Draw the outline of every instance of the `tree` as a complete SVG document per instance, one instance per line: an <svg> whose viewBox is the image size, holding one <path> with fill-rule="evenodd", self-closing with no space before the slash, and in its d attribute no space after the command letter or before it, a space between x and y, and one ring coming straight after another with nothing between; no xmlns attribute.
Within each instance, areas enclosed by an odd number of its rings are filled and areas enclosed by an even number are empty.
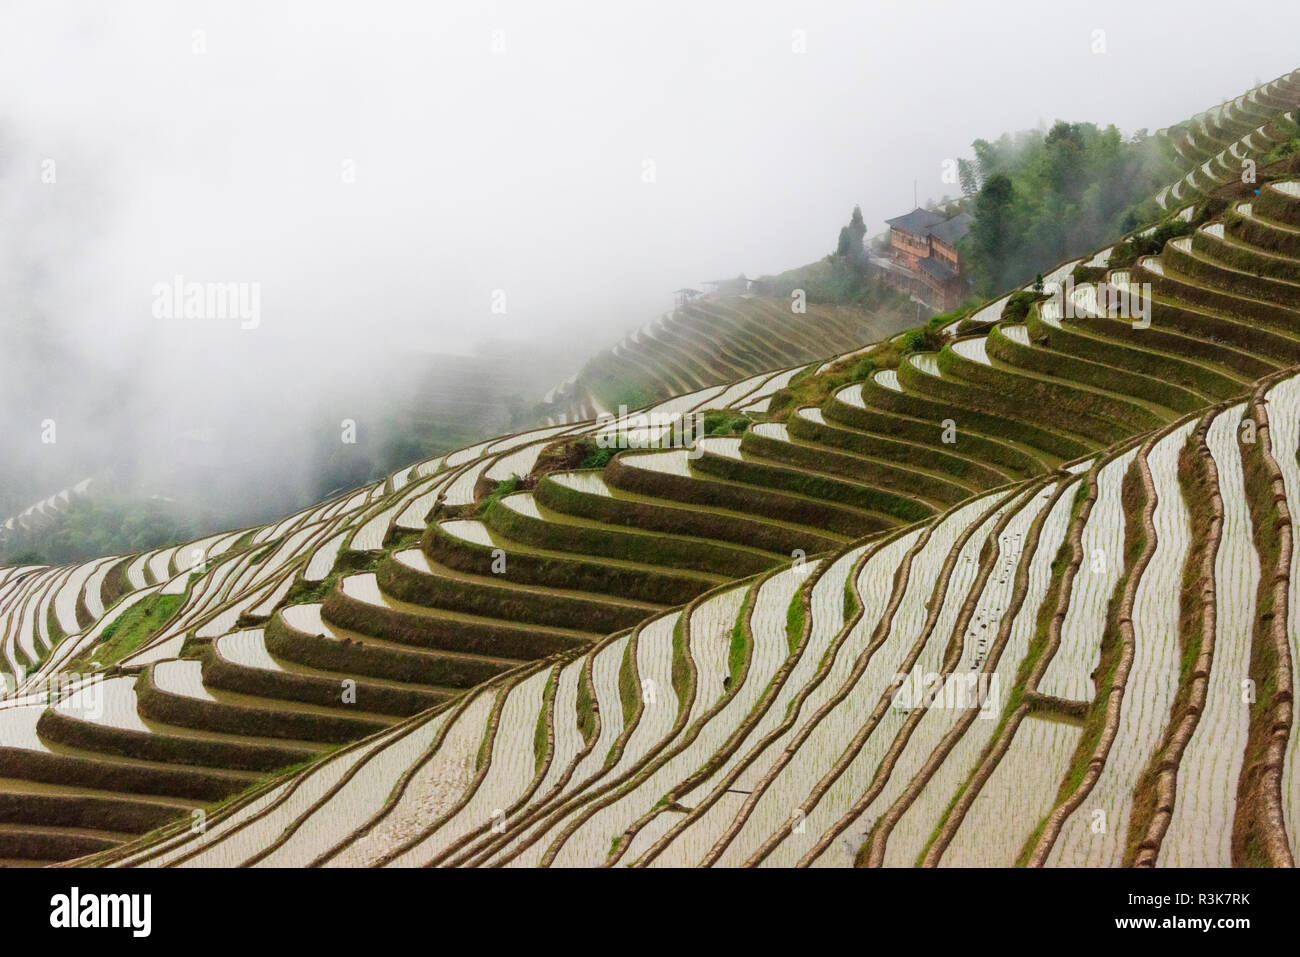
<svg viewBox="0 0 1300 957"><path fill-rule="evenodd" d="M962 158L958 160L958 175L963 195L969 197L977 193L980 187L980 178L975 164L970 159Z"/></svg>
<svg viewBox="0 0 1300 957"><path fill-rule="evenodd" d="M1007 252L1012 243L1014 188L1011 178L1004 173L995 173L986 180L975 200L975 212L970 234L972 253L985 268L980 278L985 293L992 294L1004 286L1003 277L1007 270Z"/></svg>
<svg viewBox="0 0 1300 957"><path fill-rule="evenodd" d="M855 205L851 217L849 228L857 243L861 244L866 232L866 228L862 212L859 205Z"/></svg>
<svg viewBox="0 0 1300 957"><path fill-rule="evenodd" d="M861 259L863 255L866 230L865 222L860 207L855 204L849 224L841 228L837 245L836 256L843 258L850 258L856 261Z"/></svg>
<svg viewBox="0 0 1300 957"><path fill-rule="evenodd" d="M1045 131L1035 130L972 143L976 159L958 165L964 191L977 184L967 208L975 219L966 243L964 268L974 277L978 289L991 296L1031 280L1039 269L1091 251L1119 233L1129 232L1153 216L1150 197L1168 176L1166 159L1161 155L1160 143L1148 137L1124 138L1114 126L1058 121Z"/></svg>

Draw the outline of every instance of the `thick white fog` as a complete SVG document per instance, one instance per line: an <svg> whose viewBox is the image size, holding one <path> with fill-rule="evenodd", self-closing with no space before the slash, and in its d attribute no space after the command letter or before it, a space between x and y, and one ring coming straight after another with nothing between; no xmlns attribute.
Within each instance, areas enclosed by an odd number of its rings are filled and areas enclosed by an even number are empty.
<svg viewBox="0 0 1300 957"><path fill-rule="evenodd" d="M719 276L780 271L824 256L856 202L874 234L888 217L956 188L939 182L943 159L969 154L970 141L1067 118L1156 130L1295 67L1300 7L1253 8L1224 49L1221 4L1101 2L526 2L9 2L0 7L0 381L3 481L32 473L59 482L105 456L125 456L144 469L169 455L177 436L223 436L217 447L254 490L299 482L308 410L326 408L329 423L348 415L353 394L382 398L389 368L421 352L471 352L487 338L535 341L536 364L557 380L594 352L669 306L671 289ZM257 321L159 316L157 286L186 281L240 283L260 296ZM39 442L47 418L60 427L58 447ZM493 293L505 295L505 315L492 312Z"/></svg>

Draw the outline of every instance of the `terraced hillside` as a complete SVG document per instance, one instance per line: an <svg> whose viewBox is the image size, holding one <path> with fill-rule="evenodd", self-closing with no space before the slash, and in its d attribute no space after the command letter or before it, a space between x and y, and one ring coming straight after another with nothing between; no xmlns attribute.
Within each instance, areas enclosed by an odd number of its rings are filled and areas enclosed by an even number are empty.
<svg viewBox="0 0 1300 957"><path fill-rule="evenodd" d="M93 478L86 478L65 489L55 493L48 498L27 507L20 512L0 521L0 547L6 546L22 539L25 534L29 534L49 524L56 519L60 511L73 499L90 493L91 486L95 484Z"/></svg>
<svg viewBox="0 0 1300 957"><path fill-rule="evenodd" d="M657 318L589 360L580 371L545 396L542 410L552 424L590 420L603 413L616 414L621 404L635 410L669 397L689 393L764 371L801 364L884 338L912 324L893 310L870 311L860 306L806 303L802 312L792 311L791 300L754 295L723 295L709 294Z"/></svg>
<svg viewBox="0 0 1300 957"><path fill-rule="evenodd" d="M1300 422L1300 375L1267 379L1244 397L1181 418L1141 439L1120 442L1075 466L978 495L930 520L828 550L821 556L708 588L682 607L654 614L585 648L519 668L235 802L198 837L187 827L101 859L125 865L845 865L1289 864L1295 819L1279 798L1295 764L1290 747L1292 648L1259 606L1290 607L1292 543L1284 516L1295 497L1296 428L1280 429L1272 421ZM1238 698L1240 676L1250 674L1268 691L1249 707ZM1244 418L1256 422L1258 442L1241 446L1236 437ZM924 684L932 674L943 678L928 707ZM980 708L972 693L980 681L994 692Z"/></svg>
<svg viewBox="0 0 1300 957"><path fill-rule="evenodd" d="M0 714L0 861L56 861L120 843L166 820L244 789L270 771L316 757L343 742L380 730L535 658L587 645L611 622L662 607L684 590L723 580L722 574L685 574L665 586L643 585L644 597L611 603L575 596L539 627L530 615L513 622L482 612L502 597L535 600L548 594L538 586L457 597L473 573L460 555L423 578L419 546L428 513L474 512L483 489L531 470L542 450L571 430L559 426L490 441L406 468L379 482L266 526L145 553L59 567L0 568L0 645L6 679ZM740 400L760 402L790 376L766 373L726 391ZM481 523L466 519L449 527L480 535ZM546 552L537 550L533 577L544 575ZM590 612L590 620L567 622L574 608ZM673 400L658 411L689 408L692 401ZM720 396L720 387L696 396L699 402Z"/></svg>
<svg viewBox="0 0 1300 957"><path fill-rule="evenodd" d="M29 672L0 705L0 857L19 864L70 859L116 864L1135 864L1292 864L1297 830L1293 509L1300 491L1300 183L1279 179L1243 201L1191 210L1195 233L1127 263L1105 250L1048 276L1055 295L1006 320L997 301L954 324L931 352L926 337L902 336L822 362L749 376L658 403L625 437L630 445L600 468L580 468L602 446L593 423L549 427L459 450L277 523L165 550L65 567L0 569L0 634L9 668ZM710 433L689 448L663 447L664 417L705 410Z"/></svg>
<svg viewBox="0 0 1300 957"><path fill-rule="evenodd" d="M1184 175L1159 191L1155 198L1160 208L1166 210L1203 199L1225 183L1240 182L1249 164L1264 166L1273 148L1300 135L1297 108L1300 104L1300 80L1292 73L1252 89L1240 97L1197 115L1190 120L1162 132Z"/></svg>

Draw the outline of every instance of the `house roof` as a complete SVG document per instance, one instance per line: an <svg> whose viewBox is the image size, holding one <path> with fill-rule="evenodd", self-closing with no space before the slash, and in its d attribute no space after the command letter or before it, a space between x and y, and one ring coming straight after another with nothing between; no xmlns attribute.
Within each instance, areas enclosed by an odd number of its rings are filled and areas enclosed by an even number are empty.
<svg viewBox="0 0 1300 957"><path fill-rule="evenodd" d="M972 219L970 213L962 212L952 218L929 229L929 234L952 247L969 233Z"/></svg>
<svg viewBox="0 0 1300 957"><path fill-rule="evenodd" d="M922 236L927 235L930 228L945 221L945 217L938 213L918 207L909 213L886 221L888 226L916 235Z"/></svg>
<svg viewBox="0 0 1300 957"><path fill-rule="evenodd" d="M945 282L957 277L958 273L932 255L919 260L918 267L937 280Z"/></svg>

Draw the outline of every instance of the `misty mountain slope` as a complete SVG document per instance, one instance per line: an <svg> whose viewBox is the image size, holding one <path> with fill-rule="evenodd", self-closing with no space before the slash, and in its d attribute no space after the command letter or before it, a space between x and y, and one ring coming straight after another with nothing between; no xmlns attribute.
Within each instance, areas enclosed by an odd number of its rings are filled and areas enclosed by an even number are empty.
<svg viewBox="0 0 1300 957"><path fill-rule="evenodd" d="M879 340L903 328L903 309L881 307L873 312L854 306L809 305L805 315L792 314L789 301L733 293L714 293L687 303L647 324L587 362L580 371L547 394L542 408L552 422L573 422L616 410L621 403L634 408L669 395L695 390L741 375L816 358L819 353L848 351L854 342ZM1247 163L1266 165L1270 151L1300 135L1295 110L1300 100L1300 72L1292 72L1253 88L1234 99L1157 133L1168 167L1178 179L1163 188L1153 197L1160 210L1190 212L1220 186L1240 180ZM1104 254L1094 266L1105 266Z"/></svg>
<svg viewBox="0 0 1300 957"><path fill-rule="evenodd" d="M792 300L757 295L720 293L699 296L652 321L587 361L580 371L547 394L541 408L549 421L561 423L591 419L603 413L617 414L620 405L635 409L667 397L717 385L760 372L800 365L825 356L842 353L902 330L913 322L913 310L899 296L899 302L870 309L854 304L823 304L807 302L792 308Z"/></svg>
<svg viewBox="0 0 1300 957"><path fill-rule="evenodd" d="M406 604L379 591L373 570L387 553L417 540L430 510L472 508L476 491L531 468L541 451L572 428L552 427L490 441L407 467L378 482L268 525L144 553L61 567L0 568L0 628L8 691L0 705L4 742L0 747L0 792L10 782L0 842L0 861L58 860L113 845L202 804L237 792L270 770L300 761L444 701L533 657L582 646L601 635L587 627L527 627L473 614ZM410 641L360 637L328 623L315 599L335 594L340 602L375 600L400 621L409 607L416 633ZM759 396L772 376L762 375L728 390L740 401ZM683 575L672 584L688 588L723 580L720 575ZM343 688L350 681L366 710L343 707ZM722 390L663 404L682 411ZM616 614L662 606L643 601L617 604Z"/></svg>
<svg viewBox="0 0 1300 957"><path fill-rule="evenodd" d="M560 426L473 446L281 523L205 546L209 567L184 600L201 603L133 649L103 683L55 701L15 697L0 714L5 777L30 782L12 796L6 857L51 861L120 842L186 807L237 791L271 769L310 759L349 739L362 742L235 802L199 836L185 826L104 858L145 862L392 863L806 862L862 863L1166 862L1287 863L1296 826L1280 786L1290 778L1294 650L1287 644L1292 544L1284 510L1295 429L1288 369L1299 357L1300 277L1300 188L1282 180L1162 251L1008 321L925 352L925 338L902 337L789 377L764 374L661 403L659 414L767 405L687 448L627 448L601 469L572 467L601 446ZM99 568L6 572L7 648L36 649L43 620L58 661L99 637L56 642L51 621L87 624L76 612ZM917 705L929 675L998 675L997 717ZM181 570L169 551L130 559L121 573L139 593ZM1198 722L1233 742L1240 761L1208 761ZM675 426L646 416L623 439L652 446ZM1248 679L1258 691L1243 714L1227 691ZM1100 809L1109 844L1079 842ZM1194 839L1209 823L1232 838L1212 846ZM1245 410L1255 442L1230 443ZM1272 455L1264 401L1280 435ZM1171 660L1192 662L1171 685Z"/></svg>
<svg viewBox="0 0 1300 957"><path fill-rule="evenodd" d="M9 536L17 532L36 529L57 520L61 507L75 496L85 495L94 483L94 478L86 478L52 495L48 498L29 506L21 511L0 521L0 544L4 544Z"/></svg>
<svg viewBox="0 0 1300 957"><path fill-rule="evenodd" d="M136 458L132 442L119 442L101 454L87 452L94 469L90 481L82 479L30 506L18 499L12 514L0 519L0 562L35 561L56 565L114 551L132 551L214 530L265 521L380 476L405 463L504 433L514 418L524 427L541 421L523 416L523 395L539 395L548 380L547 363L536 348L525 358L510 344L501 344L490 357L432 355L415 351L386 363L384 389L374 390L343 382L330 386L328 400L317 401L302 415L291 398L268 431L252 440L229 421L245 422L257 403L241 398L245 414L230 415L232 406L218 403L197 412L192 420L149 429L149 454ZM339 442L339 416L347 416L355 442ZM4 465L27 480L25 457L16 455ZM257 495L248 495L248 481L257 482Z"/></svg>
<svg viewBox="0 0 1300 957"><path fill-rule="evenodd" d="M1122 252L1063 266L1051 299L1028 303L1023 317L916 330L802 369L772 369L659 402L633 423L559 425L468 446L263 527L73 566L0 569L0 635L7 668L24 676L0 707L0 859L46 863L106 849L105 860L217 859L304 863L536 862L899 863L1050 863L1055 855L1110 861L1288 863L1297 825L1281 784L1292 780L1294 651L1289 644L1294 407L1282 382L1300 358L1300 186L1263 168L1258 194L1206 204L1158 254ZM928 675L997 674L996 719L920 700ZM1080 846L1075 825L1101 810L1110 844ZM1226 764L1204 748L1206 734L1234 742ZM194 810L254 788L208 821ZM130 839L174 818L182 824L137 847ZM709 434L682 448L682 415ZM1253 687L1244 716L1226 689ZM1189 835L1228 828L1232 839L1212 844ZM271 772L307 762L306 770L265 783ZM1006 614L1031 600L1018 631Z"/></svg>

